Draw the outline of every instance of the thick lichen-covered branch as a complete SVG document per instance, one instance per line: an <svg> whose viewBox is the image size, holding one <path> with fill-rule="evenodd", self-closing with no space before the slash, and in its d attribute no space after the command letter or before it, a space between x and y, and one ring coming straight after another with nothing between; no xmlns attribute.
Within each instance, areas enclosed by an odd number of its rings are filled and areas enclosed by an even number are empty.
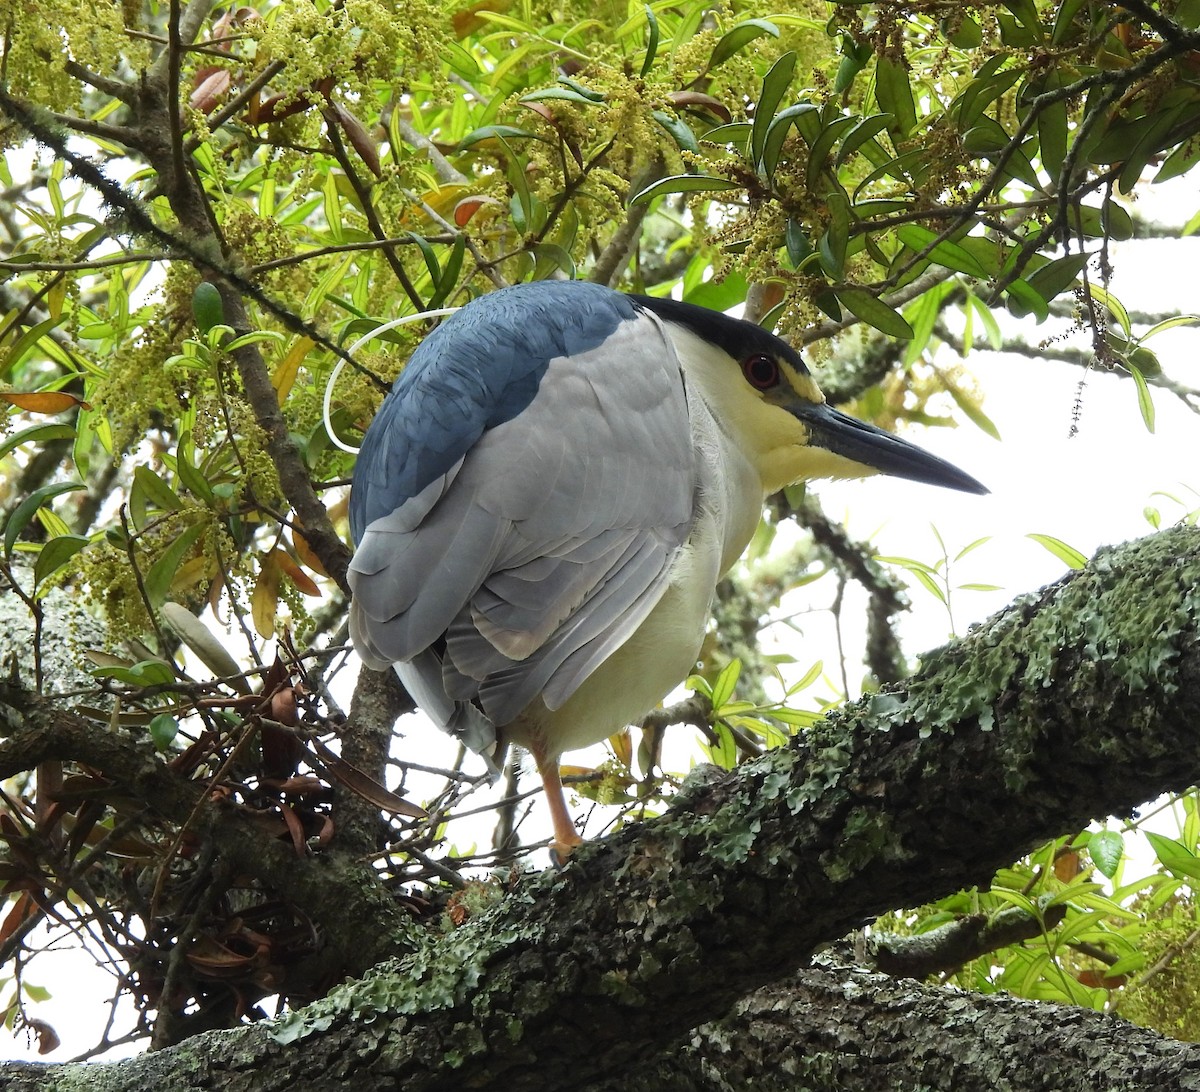
<svg viewBox="0 0 1200 1092"><path fill-rule="evenodd" d="M668 1050L700 1023L720 1018L738 1000L794 971L819 947L879 913L990 880L994 871L1041 841L1200 779L1200 742L1193 728L1200 714L1200 530L1184 527L1099 554L1087 568L1017 602L966 637L928 655L914 679L854 704L793 742L684 797L668 816L580 850L567 869L529 882L471 922L277 1024L236 1033L220 1063L221 1039L182 1048L173 1071L170 1051L108 1070L115 1088L134 1088L172 1071L179 1089L204 1086L218 1067L224 1088L310 1087L316 1059L337 1057L338 1074L365 1087L550 1089L612 1078L640 1059ZM207 1057L202 1081L185 1076L198 1050Z"/></svg>
<svg viewBox="0 0 1200 1092"><path fill-rule="evenodd" d="M884 1092L913 1088L962 1092L994 1092L998 1089L1053 1089L1057 1092L1094 1092L1096 1088L1176 1090L1196 1088L1200 1072L1200 1047L1168 1040L1116 1018L1080 1008L1034 1002L1005 995L981 995L918 985L847 967L821 966L806 969L741 1001L725 1019L698 1028L683 1047L617 1081L590 1087L587 1092L724 1092L752 1088L759 1092L789 1092L800 1087L816 1092ZM847 1044L871 1044L865 1050Z"/></svg>

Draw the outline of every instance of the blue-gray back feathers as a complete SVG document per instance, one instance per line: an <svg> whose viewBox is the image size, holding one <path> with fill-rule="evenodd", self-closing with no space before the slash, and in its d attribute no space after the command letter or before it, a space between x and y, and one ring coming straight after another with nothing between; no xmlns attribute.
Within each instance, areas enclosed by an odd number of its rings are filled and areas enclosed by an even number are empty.
<svg viewBox="0 0 1200 1092"><path fill-rule="evenodd" d="M690 533L697 479L683 376L669 338L647 308L616 291L577 282L540 282L499 291L467 305L425 340L383 404L364 441L353 483L350 520L358 548L351 565L353 641L366 663L379 668L393 662L426 711L475 750L486 750L496 727L512 722L536 698L558 709L601 662L625 642L664 594L673 558Z"/></svg>
<svg viewBox="0 0 1200 1092"><path fill-rule="evenodd" d="M539 282L498 291L468 304L436 328L416 350L368 429L356 465L350 507L351 532L356 545L368 524L390 512L448 470L477 442L483 432L517 416L533 399L551 358L574 355L602 343L618 324L634 316L634 304L628 297L598 285L581 282Z"/></svg>

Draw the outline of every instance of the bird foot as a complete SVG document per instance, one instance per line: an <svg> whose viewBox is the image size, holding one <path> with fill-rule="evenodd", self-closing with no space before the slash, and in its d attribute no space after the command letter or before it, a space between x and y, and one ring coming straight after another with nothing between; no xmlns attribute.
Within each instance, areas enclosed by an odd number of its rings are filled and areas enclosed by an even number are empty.
<svg viewBox="0 0 1200 1092"><path fill-rule="evenodd" d="M575 850L585 841L573 833L573 840L569 841L563 840L560 836L551 842L549 849L551 861L554 867L560 871L565 868Z"/></svg>

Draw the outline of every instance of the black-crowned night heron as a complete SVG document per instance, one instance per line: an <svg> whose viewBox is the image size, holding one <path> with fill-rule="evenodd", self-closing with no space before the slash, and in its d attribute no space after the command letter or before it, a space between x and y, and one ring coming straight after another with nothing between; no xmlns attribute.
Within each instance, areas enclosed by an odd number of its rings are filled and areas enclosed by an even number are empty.
<svg viewBox="0 0 1200 1092"><path fill-rule="evenodd" d="M349 518L357 549L350 567L352 640L369 668L395 667L413 698L436 723L493 764L509 742L529 749L546 786L558 851L564 854L580 842L563 799L558 764L561 753L597 742L642 717L694 668L718 579L739 557L757 528L766 496L790 483L813 478L854 478L879 472L974 493L986 492L982 484L943 460L829 406L796 350L755 324L677 301L628 295L586 282L537 282L504 289L469 303L429 335L412 356L365 435L353 479Z"/></svg>

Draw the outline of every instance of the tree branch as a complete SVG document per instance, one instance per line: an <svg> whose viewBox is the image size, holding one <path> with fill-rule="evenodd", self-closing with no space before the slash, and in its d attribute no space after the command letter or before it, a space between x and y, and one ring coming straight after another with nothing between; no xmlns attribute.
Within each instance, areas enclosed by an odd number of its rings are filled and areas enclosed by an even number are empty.
<svg viewBox="0 0 1200 1092"><path fill-rule="evenodd" d="M741 998L786 975L826 944L879 913L989 881L996 870L1050 837L1200 780L1200 637L1200 530L1187 526L1100 553L1087 567L1016 603L962 639L928 654L914 678L841 710L791 742L688 796L664 818L579 850L564 871L543 875L451 934L430 937L412 957L380 968L280 1023L210 1038L104 1070L107 1089L143 1088L170 1072L176 1090L204 1087L217 1071L226 1090L317 1087L333 1073L366 1089L403 1086L409 1092L467 1086L553 1091L613 1077L672 1046L701 1022L720 1018Z"/></svg>
<svg viewBox="0 0 1200 1092"><path fill-rule="evenodd" d="M683 1047L617 1081L588 1086L586 1092L729 1092L753 1087L756 1092L792 1092L796 1089L860 1092L916 1088L954 1092L994 1092L998 1089L1053 1089L1057 1092L1093 1092L1097 1089L1138 1088L1173 1092L1194 1089L1200 1069L1200 1046L1173 1042L1114 1017L1068 1006L922 986L847 967L823 966L803 970L789 980L763 989L738 1004L728 1018L700 1027ZM866 1050L848 1044L870 1044Z"/></svg>

